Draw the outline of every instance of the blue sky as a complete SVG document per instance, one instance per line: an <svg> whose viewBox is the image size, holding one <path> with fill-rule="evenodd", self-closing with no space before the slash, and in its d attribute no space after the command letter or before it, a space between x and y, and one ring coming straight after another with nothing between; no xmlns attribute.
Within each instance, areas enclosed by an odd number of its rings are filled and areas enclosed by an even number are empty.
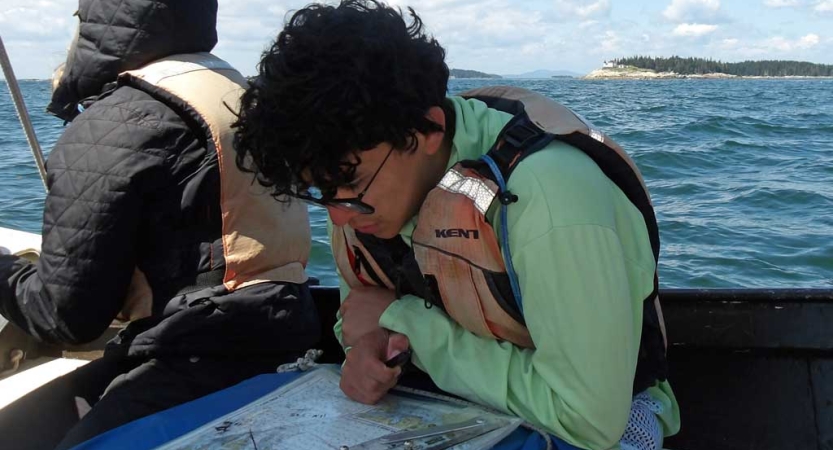
<svg viewBox="0 0 833 450"><path fill-rule="evenodd" d="M389 0L390 5L414 7L432 32L447 49L449 66L500 74L519 73L536 69L567 70L584 73L601 66L603 61L617 57L635 55L708 57L728 61L771 59L788 59L833 64L833 0L649 0L637 3L623 0L419 0ZM78 4L72 0L0 0L0 32L19 78L48 78L53 68L65 59L65 51L77 23L72 15ZM233 63L246 75L253 74L260 52L281 28L287 12L308 4L309 0L220 0L219 25L220 43L214 52Z"/></svg>

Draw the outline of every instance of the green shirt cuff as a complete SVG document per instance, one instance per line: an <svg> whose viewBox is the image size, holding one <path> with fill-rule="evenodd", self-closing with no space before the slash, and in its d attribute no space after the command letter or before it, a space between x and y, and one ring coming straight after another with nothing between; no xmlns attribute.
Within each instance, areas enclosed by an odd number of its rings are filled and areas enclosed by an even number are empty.
<svg viewBox="0 0 833 450"><path fill-rule="evenodd" d="M411 314L419 314L420 309L425 310L424 300L418 297L411 295L405 295L389 305L380 318L379 325L383 328L396 332L405 334L403 319Z"/></svg>

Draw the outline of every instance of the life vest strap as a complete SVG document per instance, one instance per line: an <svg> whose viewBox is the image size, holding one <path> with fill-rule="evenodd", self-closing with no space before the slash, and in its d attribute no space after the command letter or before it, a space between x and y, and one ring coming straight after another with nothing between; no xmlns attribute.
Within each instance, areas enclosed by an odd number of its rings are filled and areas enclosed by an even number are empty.
<svg viewBox="0 0 833 450"><path fill-rule="evenodd" d="M512 118L501 131L495 143L486 154L496 163L504 180L508 180L514 170L521 161L532 154L544 148L557 137L553 134L543 130L534 123L525 112L521 112ZM498 183L495 177L490 171L482 169L478 172Z"/></svg>

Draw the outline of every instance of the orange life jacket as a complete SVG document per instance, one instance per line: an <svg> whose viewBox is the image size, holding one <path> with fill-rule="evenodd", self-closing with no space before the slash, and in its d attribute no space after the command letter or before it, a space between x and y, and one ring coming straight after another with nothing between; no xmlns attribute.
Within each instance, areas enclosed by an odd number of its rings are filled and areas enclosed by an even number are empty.
<svg viewBox="0 0 833 450"><path fill-rule="evenodd" d="M204 130L208 151L216 153L220 174L220 205L222 212L222 237L225 266L221 279L211 279L211 284L223 284L229 292L264 282L305 283L307 279L305 268L310 252L310 228L306 207L300 202L281 203L275 200L266 189L252 182L252 176L241 171L236 164L231 124L235 121L240 98L247 84L246 79L226 62L210 53L174 55L155 61L141 68L120 74L120 78L152 94L182 106ZM136 268L120 318L127 320L136 320L150 315L153 301L152 292L144 274Z"/></svg>
<svg viewBox="0 0 833 450"><path fill-rule="evenodd" d="M349 286L378 285L397 290L397 294L412 293L425 299L428 307L435 305L442 308L463 327L479 336L508 341L525 348L535 348L525 324L520 291L515 280L507 241L501 243L486 218L487 211L496 198L504 208L518 199L505 188L505 182L520 161L557 139L578 148L588 155L642 213L647 227L655 258L659 255L658 227L648 191L636 166L620 146L567 108L543 96L527 90L511 87L489 87L466 92L461 96L484 101L489 107L514 114L484 159L461 161L453 166L426 198L421 207L410 247L399 237L385 240L356 232L348 226L334 226L331 240L335 259L341 274ZM644 302L642 335L634 391L640 392L667 377L665 330L658 298L658 277L654 274L654 290Z"/></svg>

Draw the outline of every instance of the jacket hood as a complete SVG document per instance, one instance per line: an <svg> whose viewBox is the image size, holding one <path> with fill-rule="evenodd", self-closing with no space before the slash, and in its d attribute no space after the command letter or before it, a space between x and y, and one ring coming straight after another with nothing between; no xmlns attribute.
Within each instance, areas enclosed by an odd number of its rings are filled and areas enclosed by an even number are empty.
<svg viewBox="0 0 833 450"><path fill-rule="evenodd" d="M76 38L70 47L64 69L55 88L47 111L69 122L78 114L78 105L85 99L99 95L107 84L116 81L118 75L122 72L139 68L151 62L174 54L204 52L211 51L217 42L216 24L218 0L80 0L76 15L80 21Z"/></svg>

